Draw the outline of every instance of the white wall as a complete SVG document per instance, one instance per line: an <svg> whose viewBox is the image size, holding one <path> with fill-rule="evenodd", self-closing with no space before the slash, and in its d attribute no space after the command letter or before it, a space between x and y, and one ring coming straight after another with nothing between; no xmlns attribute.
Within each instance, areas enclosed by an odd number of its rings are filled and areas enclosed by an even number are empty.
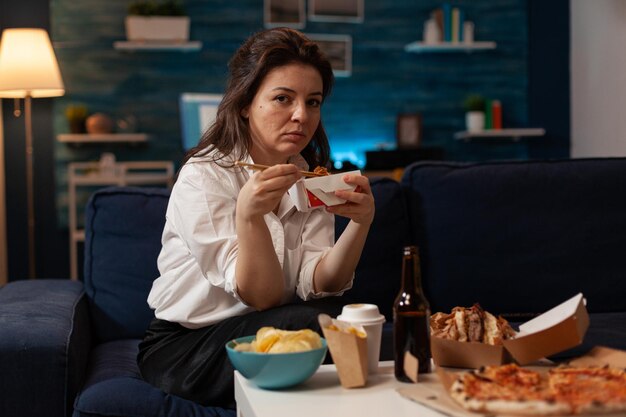
<svg viewBox="0 0 626 417"><path fill-rule="evenodd" d="M572 136L571 157L620 156L626 156L626 0L571 0L571 132Z"/></svg>

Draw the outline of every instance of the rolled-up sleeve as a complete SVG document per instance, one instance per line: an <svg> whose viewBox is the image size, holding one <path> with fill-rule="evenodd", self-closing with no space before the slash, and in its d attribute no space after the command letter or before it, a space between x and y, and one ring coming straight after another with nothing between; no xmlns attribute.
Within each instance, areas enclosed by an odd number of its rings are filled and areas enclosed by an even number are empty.
<svg viewBox="0 0 626 417"><path fill-rule="evenodd" d="M334 295L340 295L344 292L352 287L354 275L339 292L315 292L313 282L314 272L319 262L334 245L334 217L335 216L321 209L311 211L302 231L302 258L297 288L296 293L299 298L306 300Z"/></svg>

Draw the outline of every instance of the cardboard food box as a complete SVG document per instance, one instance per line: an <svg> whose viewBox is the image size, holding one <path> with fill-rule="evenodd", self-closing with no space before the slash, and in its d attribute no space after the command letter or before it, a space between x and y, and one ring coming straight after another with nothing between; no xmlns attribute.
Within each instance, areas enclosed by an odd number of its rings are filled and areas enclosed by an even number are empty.
<svg viewBox="0 0 626 417"><path fill-rule="evenodd" d="M346 388L351 388L362 387L366 385L368 376L367 349L367 334L365 330L362 326L347 323L336 319L331 319L327 314L321 314L317 317L321 327L334 363L342 386ZM350 328L355 329L360 335L355 334Z"/></svg>
<svg viewBox="0 0 626 417"><path fill-rule="evenodd" d="M457 377L458 371L446 370L438 367L435 375L428 375L428 381L412 386L397 389L400 395L451 417L476 417L482 414L464 410L449 394L450 388ZM626 351L597 346L586 354L569 362L573 366L593 366L598 367L609 366L622 369L626 368ZM543 363L529 368L539 372L546 372L554 365ZM506 417L506 415L499 414L492 417ZM577 417L585 417L591 415L585 414ZM622 414L611 414L616 416Z"/></svg>
<svg viewBox="0 0 626 417"><path fill-rule="evenodd" d="M434 361L438 366L467 368L477 368L481 366L496 365L513 362L525 365L576 346L582 343L589 324L589 317L585 306L586 301L581 293L535 318L521 325L515 338L503 341L503 345L489 345L484 343L468 342L462 342L436 337L431 337L431 350Z"/></svg>
<svg viewBox="0 0 626 417"><path fill-rule="evenodd" d="M334 195L335 190L354 190L356 186L345 183L342 178L346 175L361 175L360 170L356 170L325 176L302 179L297 182L290 188L288 192L296 207L300 211L308 211L326 206L331 206L344 203L346 201Z"/></svg>

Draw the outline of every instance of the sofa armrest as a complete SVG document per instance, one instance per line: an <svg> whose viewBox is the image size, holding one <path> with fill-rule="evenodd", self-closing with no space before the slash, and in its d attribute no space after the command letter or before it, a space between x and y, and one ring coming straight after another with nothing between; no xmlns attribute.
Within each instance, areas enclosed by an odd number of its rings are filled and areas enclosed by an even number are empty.
<svg viewBox="0 0 626 417"><path fill-rule="evenodd" d="M81 283L74 280L36 280L14 281L0 288L0 416L28 416L69 417L72 413L72 403L83 381L91 344L91 333L87 300Z"/></svg>

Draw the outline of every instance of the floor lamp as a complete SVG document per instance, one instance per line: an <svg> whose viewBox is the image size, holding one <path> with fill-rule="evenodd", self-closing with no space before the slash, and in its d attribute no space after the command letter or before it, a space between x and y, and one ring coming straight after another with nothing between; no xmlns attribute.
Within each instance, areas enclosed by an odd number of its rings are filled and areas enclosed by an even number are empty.
<svg viewBox="0 0 626 417"><path fill-rule="evenodd" d="M64 92L64 87L59 68L48 34L45 30L32 28L4 29L0 42L0 97L5 98L24 99L24 110L26 150L27 216L28 214L28 246L29 278L36 278L34 193L33 144L31 98L63 96ZM15 117L19 117L21 113L16 105Z"/></svg>

